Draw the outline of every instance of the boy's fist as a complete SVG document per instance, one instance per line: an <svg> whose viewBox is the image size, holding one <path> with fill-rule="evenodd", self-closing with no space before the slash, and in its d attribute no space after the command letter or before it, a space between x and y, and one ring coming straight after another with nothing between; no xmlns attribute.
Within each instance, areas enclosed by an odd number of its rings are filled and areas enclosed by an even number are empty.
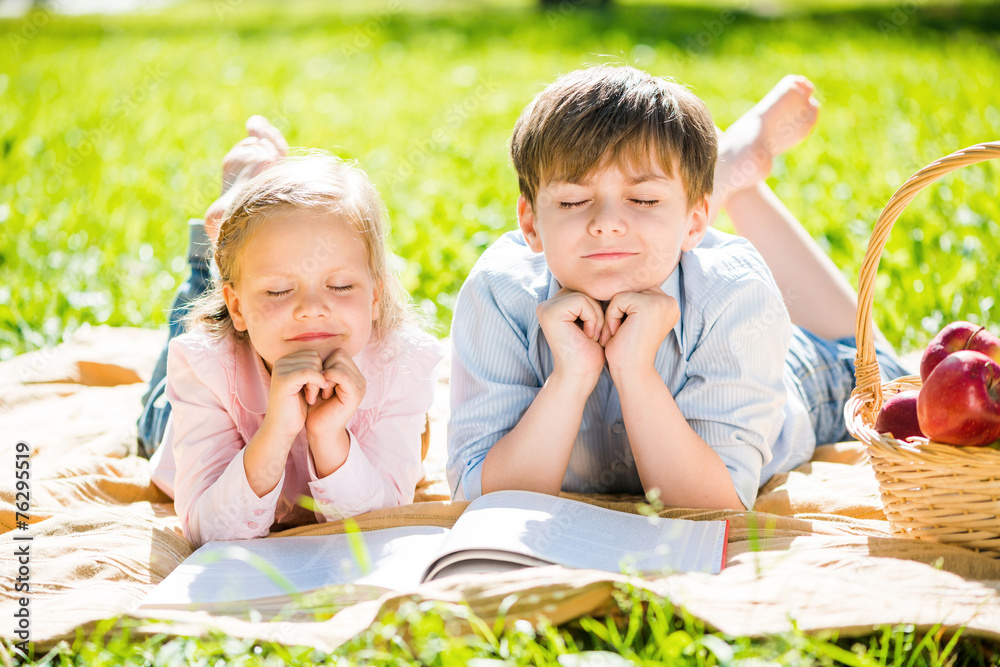
<svg viewBox="0 0 1000 667"><path fill-rule="evenodd" d="M600 303L584 294L563 288L552 298L539 304L537 311L539 323L552 351L554 359L553 373L582 380L591 387L595 386L605 363L605 353L600 343L601 333L605 325L605 315Z"/></svg>
<svg viewBox="0 0 1000 667"><path fill-rule="evenodd" d="M655 287L641 292L625 292L615 295L608 304L605 314L605 322L599 341L604 348L610 372L615 380L620 373L627 373L634 369L652 369L657 351L669 332L679 320L680 314L677 301L663 292L660 288Z"/></svg>

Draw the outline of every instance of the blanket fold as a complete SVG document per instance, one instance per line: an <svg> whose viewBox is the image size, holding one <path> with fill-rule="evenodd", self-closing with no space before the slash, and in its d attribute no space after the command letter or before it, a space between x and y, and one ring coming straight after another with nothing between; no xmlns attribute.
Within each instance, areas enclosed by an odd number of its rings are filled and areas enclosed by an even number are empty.
<svg viewBox="0 0 1000 667"><path fill-rule="evenodd" d="M30 538L31 639L39 651L106 618L121 616L141 632L201 633L220 631L236 636L334 649L389 612L404 613L436 599L461 625L469 610L491 623L502 603L510 605L506 619L546 617L556 623L612 611L615 586L632 585L666 596L713 627L734 635L755 635L792 630L867 633L876 625L910 623L920 628L968 626L967 632L1000 638L1000 561L958 547L916 541L893 534L881 510L878 487L859 442L819 447L812 462L772 479L761 491L752 513L666 508L661 515L699 520L726 518L730 523L728 561L722 574L674 573L645 579L551 566L497 574L455 576L351 606L324 620L282 620L266 623L196 612L160 612L157 618L133 613L143 597L193 551L181 533L171 500L150 483L148 463L135 455L135 423L148 377L164 340L164 333L140 329L86 327L59 347L23 355L0 365L0 458L12 468L18 441L31 447L29 524L20 527L12 472L0 478L0 567L5 572L18 572L16 548ZM450 503L444 472L448 377L444 377L430 414L431 438L424 479L413 504L372 512L353 518L362 530L411 525L451 526L467 503ZM0 580L0 616L10 619L24 591L17 591L15 577ZM621 511L636 512L637 497L566 495ZM292 528L279 535L313 535L343 532L343 521ZM2 624L0 636L13 640L11 624Z"/></svg>

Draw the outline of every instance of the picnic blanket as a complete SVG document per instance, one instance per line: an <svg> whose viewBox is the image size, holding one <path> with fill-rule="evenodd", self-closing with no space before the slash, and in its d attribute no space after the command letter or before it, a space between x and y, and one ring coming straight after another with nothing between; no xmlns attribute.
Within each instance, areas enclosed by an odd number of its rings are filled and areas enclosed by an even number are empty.
<svg viewBox="0 0 1000 667"><path fill-rule="evenodd" d="M0 636L17 641L11 620L21 597L29 596L31 641L40 649L95 627L97 620L119 616L141 619L139 632L205 633L210 630L331 650L367 628L375 619L409 601L438 600L447 605L466 606L490 623L503 605L507 619L547 617L553 623L614 611L614 588L625 581L665 596L714 628L736 635L835 629L844 634L863 634L880 624L913 624L919 628L967 626L966 632L1000 638L1000 562L964 549L894 537L881 511L877 485L858 442L819 447L812 462L768 482L751 512L666 509L663 516L731 521L727 564L722 574L680 573L649 579L551 566L498 574L456 576L351 606L325 620L263 622L196 612L159 613L170 625L134 613L142 598L192 552L192 545L182 536L171 500L150 483L148 463L135 455L135 423L145 385L166 334L152 330L98 327L81 329L66 343L0 363L0 560ZM405 525L451 526L466 504L450 502L444 475L448 377L444 377L430 415L431 444L416 502L355 517L362 530ZM17 525L14 474L17 442L30 447L30 519L27 526ZM635 511L635 498L571 496L623 511ZM29 544L28 593L17 590L18 550ZM298 527L280 535L324 534L344 531L342 522Z"/></svg>

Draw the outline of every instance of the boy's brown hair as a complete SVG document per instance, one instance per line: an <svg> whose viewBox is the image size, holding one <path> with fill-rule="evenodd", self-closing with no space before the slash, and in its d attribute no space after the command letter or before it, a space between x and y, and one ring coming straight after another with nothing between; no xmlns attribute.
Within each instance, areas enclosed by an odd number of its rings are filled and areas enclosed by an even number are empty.
<svg viewBox="0 0 1000 667"><path fill-rule="evenodd" d="M717 154L717 135L711 116L701 99L682 86L651 75L629 66L596 66L567 73L541 91L521 113L515 126L510 148L511 159L518 176L521 195L532 205L542 183L554 181L579 182L594 170L612 163L627 171L647 162L651 154L657 156L665 173L671 178L676 164L687 193L689 207L711 193Z"/></svg>

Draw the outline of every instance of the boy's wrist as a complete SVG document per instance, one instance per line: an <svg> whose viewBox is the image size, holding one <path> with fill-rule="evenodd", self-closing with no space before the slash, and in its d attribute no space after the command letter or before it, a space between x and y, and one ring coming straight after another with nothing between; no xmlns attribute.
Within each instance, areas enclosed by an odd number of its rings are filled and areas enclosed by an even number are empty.
<svg viewBox="0 0 1000 667"><path fill-rule="evenodd" d="M611 376L620 396L628 394L640 394L647 391L651 388L657 388L665 384L662 378L652 364L644 365L636 365L613 366L609 368Z"/></svg>
<svg viewBox="0 0 1000 667"><path fill-rule="evenodd" d="M584 403L596 386L600 373L594 374L592 378L584 375L577 375L561 372L557 369L547 378L543 388L549 388L548 390L561 396L568 400L578 400Z"/></svg>

